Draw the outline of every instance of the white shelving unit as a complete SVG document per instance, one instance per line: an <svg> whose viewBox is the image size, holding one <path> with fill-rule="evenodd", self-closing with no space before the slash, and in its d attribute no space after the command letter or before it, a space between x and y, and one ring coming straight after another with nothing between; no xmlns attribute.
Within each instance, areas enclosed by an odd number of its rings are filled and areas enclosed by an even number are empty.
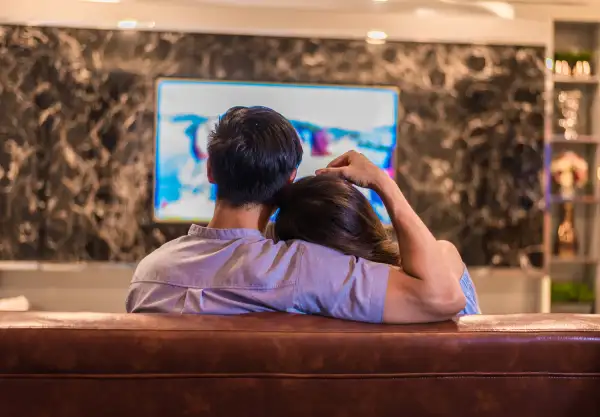
<svg viewBox="0 0 600 417"><path fill-rule="evenodd" d="M600 254L600 91L598 74L600 74L600 23L555 22L553 42L548 49L548 57L554 57L556 52L565 53L591 52L593 56L591 64L592 72L590 76L579 77L560 75L555 75L549 65L546 83L545 158L544 186L546 205L544 220L544 268L546 274L542 281L542 298L539 309L543 312L600 312L600 270L599 266ZM555 233L560 219L558 210L565 200L553 192L550 164L554 156L563 151L573 151L588 161L589 185L580 195L569 201L573 204L575 229L580 243L578 253L570 258L562 258L554 254ZM558 91L578 90L582 93L578 115L578 138L574 140L567 140L557 123L559 111L556 107ZM556 302L552 298L552 287L560 284L571 283L585 284L593 289L595 296L594 304L583 302Z"/></svg>

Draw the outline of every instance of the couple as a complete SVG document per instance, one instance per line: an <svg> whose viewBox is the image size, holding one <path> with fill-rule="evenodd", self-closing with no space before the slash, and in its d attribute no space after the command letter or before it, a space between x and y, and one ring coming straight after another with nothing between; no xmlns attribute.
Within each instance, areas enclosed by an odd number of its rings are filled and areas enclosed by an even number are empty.
<svg viewBox="0 0 600 417"><path fill-rule="evenodd" d="M217 186L217 199L214 215L208 227L192 225L187 235L167 243L139 262L130 286L126 304L128 312L192 313L199 314L235 314L276 311L327 316L342 319L378 323L417 323L447 320L459 314L473 314L479 311L474 287L458 252L451 243L437 240L413 210L393 180L361 154L349 151L312 176L293 182L303 154L301 141L291 123L276 111L262 107L233 107L222 116L209 138L207 167L209 181ZM380 195L392 220L398 239L397 246L388 236L367 199L352 184L371 189ZM268 239L263 234L276 207L280 209Z"/></svg>

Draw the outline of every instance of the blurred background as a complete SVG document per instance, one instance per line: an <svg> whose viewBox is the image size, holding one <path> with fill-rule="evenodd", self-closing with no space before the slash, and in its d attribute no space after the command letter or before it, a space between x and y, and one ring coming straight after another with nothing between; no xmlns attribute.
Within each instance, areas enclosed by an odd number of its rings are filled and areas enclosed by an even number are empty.
<svg viewBox="0 0 600 417"><path fill-rule="evenodd" d="M410 1L392 0L112 0L82 1L0 0L0 309L123 312L126 290L137 261L161 244L187 232L188 224L157 222L153 214L156 87L159 77L228 81L394 87L399 92L394 174L406 197L439 239L452 240L460 250L476 284L484 313L569 312L598 312L600 215L600 112L597 74L600 38L600 1L525 0L504 2L465 0Z"/></svg>

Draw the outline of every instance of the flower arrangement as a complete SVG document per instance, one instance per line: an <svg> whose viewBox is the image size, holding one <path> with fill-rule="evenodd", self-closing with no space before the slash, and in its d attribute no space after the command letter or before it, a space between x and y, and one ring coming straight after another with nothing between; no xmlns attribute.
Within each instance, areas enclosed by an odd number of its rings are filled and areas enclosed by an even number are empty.
<svg viewBox="0 0 600 417"><path fill-rule="evenodd" d="M572 151L568 151L563 153L557 158L553 160L550 166L550 171L554 179L560 185L560 193L563 198L569 199L574 197L576 189L584 187L588 182L589 178L588 165L584 158Z"/></svg>

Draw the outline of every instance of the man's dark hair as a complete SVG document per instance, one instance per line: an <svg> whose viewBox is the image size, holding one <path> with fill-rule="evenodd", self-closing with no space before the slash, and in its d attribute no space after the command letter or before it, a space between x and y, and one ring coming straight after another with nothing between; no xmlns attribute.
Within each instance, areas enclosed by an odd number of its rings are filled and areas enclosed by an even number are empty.
<svg viewBox="0 0 600 417"><path fill-rule="evenodd" d="M275 196L288 182L291 174L300 164L303 152L301 141L291 123L283 116L274 110L264 107L233 107L222 116L209 136L208 153L213 179L217 187L217 198L223 200L236 207L252 204L271 204Z"/></svg>

